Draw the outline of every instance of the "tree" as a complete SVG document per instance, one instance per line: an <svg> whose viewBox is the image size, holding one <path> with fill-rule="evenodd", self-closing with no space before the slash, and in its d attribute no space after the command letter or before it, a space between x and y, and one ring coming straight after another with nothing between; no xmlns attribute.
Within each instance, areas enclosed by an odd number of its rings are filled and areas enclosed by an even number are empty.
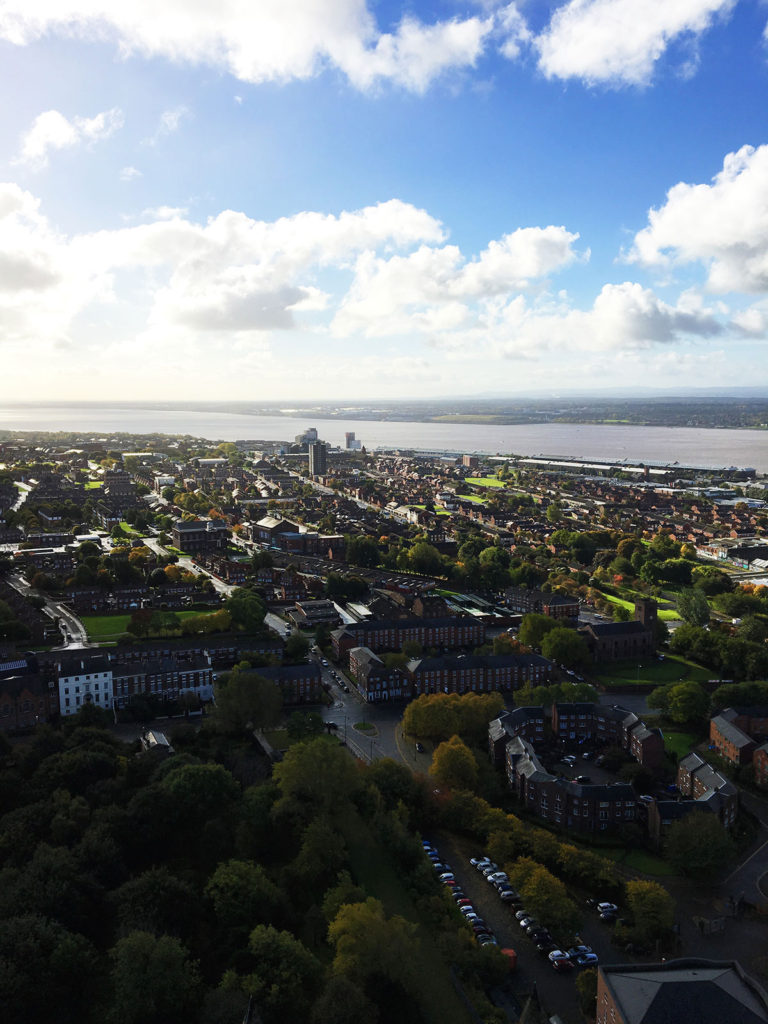
<svg viewBox="0 0 768 1024"><path fill-rule="evenodd" d="M293 633L287 639L285 644L284 659L288 664L296 664L304 662L309 652L310 646L309 639L298 633Z"/></svg>
<svg viewBox="0 0 768 1024"><path fill-rule="evenodd" d="M272 922L285 913L285 896L267 876L263 868L251 861L231 860L219 864L206 885L205 894L211 901L218 921L224 930L247 934L256 924Z"/></svg>
<svg viewBox="0 0 768 1024"><path fill-rule="evenodd" d="M283 1024L286 1020L303 1020L311 1008L320 990L322 981L322 965L299 941L286 931L279 931L271 926L258 925L252 932L249 941L249 949L254 959L255 967L243 980L243 985L258 1007L265 1024Z"/></svg>
<svg viewBox="0 0 768 1024"><path fill-rule="evenodd" d="M334 740L322 737L310 741L293 745L288 749L283 760L274 767L273 777L279 787L284 801L290 801L304 806L315 814L336 812L343 813L360 785L354 763L347 752Z"/></svg>
<svg viewBox="0 0 768 1024"><path fill-rule="evenodd" d="M586 641L574 629L559 626L544 634L541 643L541 649L543 656L556 663L564 665L568 668L582 668L589 664L590 656Z"/></svg>
<svg viewBox="0 0 768 1024"><path fill-rule="evenodd" d="M427 575L438 575L442 573L442 560L439 551L433 546L425 541L419 541L412 546L408 554L409 564L413 571Z"/></svg>
<svg viewBox="0 0 768 1024"><path fill-rule="evenodd" d="M715 815L702 810L696 810L672 825L669 831L666 847L666 853L670 861L679 873L707 880L713 879L728 864L732 861L735 851L735 845L729 834Z"/></svg>
<svg viewBox="0 0 768 1024"><path fill-rule="evenodd" d="M669 688L668 699L668 713L674 722L682 723L700 721L709 715L710 699L708 695L698 683L692 681L675 684Z"/></svg>
<svg viewBox="0 0 768 1024"><path fill-rule="evenodd" d="M268 728L278 721L282 706L281 692L275 684L254 672L233 670L228 676L220 677L215 686L216 722L226 733L237 734L250 730Z"/></svg>
<svg viewBox="0 0 768 1024"><path fill-rule="evenodd" d="M518 637L521 643L529 647L539 648L545 635L552 630L559 627L557 620L538 613L528 613L523 618L518 633Z"/></svg>
<svg viewBox="0 0 768 1024"><path fill-rule="evenodd" d="M475 790L478 780L478 766L474 755L458 735L454 735L448 740L440 744L435 751L433 756L430 773L440 785L453 789Z"/></svg>
<svg viewBox="0 0 768 1024"><path fill-rule="evenodd" d="M366 568L375 568L380 563L380 551L377 542L372 538L361 536L346 536L346 559L348 563Z"/></svg>
<svg viewBox="0 0 768 1024"><path fill-rule="evenodd" d="M653 689L647 698L647 703L648 707L660 711L664 714L668 713L669 709L669 701L671 686L667 684L663 684Z"/></svg>
<svg viewBox="0 0 768 1024"><path fill-rule="evenodd" d="M568 896L564 884L542 865L526 858L521 859L526 862L514 876L517 887L525 902L526 908L545 926L557 932L567 934L575 934L580 920L576 905Z"/></svg>
<svg viewBox="0 0 768 1024"><path fill-rule="evenodd" d="M335 951L333 970L335 974L345 976L361 986L373 975L378 975L408 988L416 983L416 965L420 959L416 925L399 916L387 919L380 901L369 897L363 903L343 904L329 928L329 940Z"/></svg>
<svg viewBox="0 0 768 1024"><path fill-rule="evenodd" d="M116 1024L168 1024L193 1019L197 1005L200 980L197 964L190 959L189 952L178 939L166 935L158 937L143 931L135 931L119 941L111 952L112 966L113 1001L111 1019Z"/></svg>
<svg viewBox="0 0 768 1024"><path fill-rule="evenodd" d="M593 1019L595 1015L597 992L597 970L593 968L581 971L575 980L575 986L579 996L579 1002L582 1013L589 1019Z"/></svg>
<svg viewBox="0 0 768 1024"><path fill-rule="evenodd" d="M96 949L81 935L72 933L55 921L31 914L0 920L0 976L2 980L2 1017L4 1024L28 1024L32 1021L47 1021L53 1024L79 1024L88 1019L93 1006L94 992L93 964L98 960Z"/></svg>
<svg viewBox="0 0 768 1024"><path fill-rule="evenodd" d="M163 865L149 870L126 882L112 894L112 900L116 907L118 921L123 932L144 931L156 934L174 934L181 937L190 923L197 894L190 884L176 877Z"/></svg>
<svg viewBox="0 0 768 1024"><path fill-rule="evenodd" d="M313 1007L311 1018L312 1024L359 1024L363 1022L374 1024L379 1020L378 1010L367 997L362 989L342 974L330 978L325 989Z"/></svg>
<svg viewBox="0 0 768 1024"><path fill-rule="evenodd" d="M684 621L702 627L708 625L710 618L710 610L706 595L703 590L696 587L680 591L677 601L677 609Z"/></svg>
<svg viewBox="0 0 768 1024"><path fill-rule="evenodd" d="M266 610L266 606L261 598L253 592L242 588L237 588L231 594L225 603L225 607L231 615L233 626L249 633L258 633L262 631Z"/></svg>
<svg viewBox="0 0 768 1024"><path fill-rule="evenodd" d="M674 918L674 899L660 884L650 881L635 880L626 882L627 904L634 921L634 932L641 943L652 943L668 934L671 930Z"/></svg>

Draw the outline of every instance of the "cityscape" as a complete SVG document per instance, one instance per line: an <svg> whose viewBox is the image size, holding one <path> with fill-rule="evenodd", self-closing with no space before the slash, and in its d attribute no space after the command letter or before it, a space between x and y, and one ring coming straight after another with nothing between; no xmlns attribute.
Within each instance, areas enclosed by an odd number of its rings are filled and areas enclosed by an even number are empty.
<svg viewBox="0 0 768 1024"><path fill-rule="evenodd" d="M168 0L0 0L0 500L0 1024L768 1024L768 8L763 0Z"/></svg>
<svg viewBox="0 0 768 1024"><path fill-rule="evenodd" d="M181 979L222 1019L292 1020L287 1005L324 1006L321 947L328 941L356 956L372 941L391 944L392 968L374 962L326 985L366 1020L414 1002L413 1020L432 1019L420 1000L434 990L456 1020L631 1020L637 986L697 990L727 992L726 1020L768 1011L762 991L768 784L768 475L748 467L366 448L363 424L332 446L315 426L283 440L210 441L178 435L4 434L0 437L0 739L6 784L0 830L5 842L5 917L63 952L66 935L96 956L104 934L134 984L141 955L170 957L179 977L164 978L153 998L184 1002ZM78 1014L108 998L83 985L86 966L71 959L57 985ZM222 947L196 963L192 926L212 929ZM400 959L405 942L415 963L433 962L435 984L425 985ZM69 878L66 889L27 888L43 869ZM181 915L177 897L206 887L201 909ZM245 965L224 989L209 980L230 961ZM292 914L319 915L312 934ZM274 984L289 967L305 981ZM247 939L248 957L229 960Z"/></svg>

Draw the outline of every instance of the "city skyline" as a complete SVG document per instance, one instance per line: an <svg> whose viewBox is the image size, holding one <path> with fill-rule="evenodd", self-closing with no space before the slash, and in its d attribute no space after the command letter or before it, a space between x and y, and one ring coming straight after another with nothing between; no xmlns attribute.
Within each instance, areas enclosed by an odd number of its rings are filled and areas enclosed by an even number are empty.
<svg viewBox="0 0 768 1024"><path fill-rule="evenodd" d="M768 9L757 0L584 0L426 5L303 2L272 9L260 5L165 3L162 17L143 0L118 13L102 0L6 0L0 11L0 42L6 103L0 122L0 336L6 352L0 399L49 401L70 398L352 399L499 393L599 387L702 387L768 384L768 136L765 98L768 67Z"/></svg>

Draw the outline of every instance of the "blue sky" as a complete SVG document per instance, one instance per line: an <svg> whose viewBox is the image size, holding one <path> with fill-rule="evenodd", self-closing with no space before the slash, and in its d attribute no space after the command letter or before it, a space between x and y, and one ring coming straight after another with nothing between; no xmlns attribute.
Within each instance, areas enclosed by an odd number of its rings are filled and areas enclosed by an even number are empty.
<svg viewBox="0 0 768 1024"><path fill-rule="evenodd" d="M6 102L0 112L0 336L4 352L0 399L100 398L369 399L611 387L768 385L768 4L760 0L538 0L396 4L346 0L134 0L124 11L106 0L0 0L0 74Z"/></svg>

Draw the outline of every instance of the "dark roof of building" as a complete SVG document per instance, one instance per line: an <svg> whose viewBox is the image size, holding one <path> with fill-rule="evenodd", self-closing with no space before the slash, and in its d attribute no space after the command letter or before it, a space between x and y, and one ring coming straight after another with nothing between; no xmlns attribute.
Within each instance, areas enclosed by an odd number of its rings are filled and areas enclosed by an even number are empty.
<svg viewBox="0 0 768 1024"><path fill-rule="evenodd" d="M636 619L626 622L616 622L593 624L588 624L585 628L592 632L595 636L603 637L621 636L627 634L638 634L648 632L648 627Z"/></svg>
<svg viewBox="0 0 768 1024"><path fill-rule="evenodd" d="M631 785L627 783L601 784L580 784L570 780L562 778L557 781L569 795L575 795L585 799L603 801L614 801L619 800L635 802L636 798L635 792Z"/></svg>
<svg viewBox="0 0 768 1024"><path fill-rule="evenodd" d="M691 959L669 961L658 965L631 965L600 968L600 972L625 1024L736 1024L763 1024L768 1021L768 1000L762 988L745 974L738 963Z"/></svg>
<svg viewBox="0 0 768 1024"><path fill-rule="evenodd" d="M554 706L559 715L568 714L593 714L595 710L595 705L591 702L556 702Z"/></svg>
<svg viewBox="0 0 768 1024"><path fill-rule="evenodd" d="M303 679L308 677L317 678L321 676L320 666L313 662L308 664L261 667L253 670L254 674L260 675L267 679L280 681L281 680Z"/></svg>
<svg viewBox="0 0 768 1024"><path fill-rule="evenodd" d="M727 718L722 715L718 715L712 719L712 723L720 734L722 738L735 747L740 748L748 746L754 742L749 736L736 726Z"/></svg>

